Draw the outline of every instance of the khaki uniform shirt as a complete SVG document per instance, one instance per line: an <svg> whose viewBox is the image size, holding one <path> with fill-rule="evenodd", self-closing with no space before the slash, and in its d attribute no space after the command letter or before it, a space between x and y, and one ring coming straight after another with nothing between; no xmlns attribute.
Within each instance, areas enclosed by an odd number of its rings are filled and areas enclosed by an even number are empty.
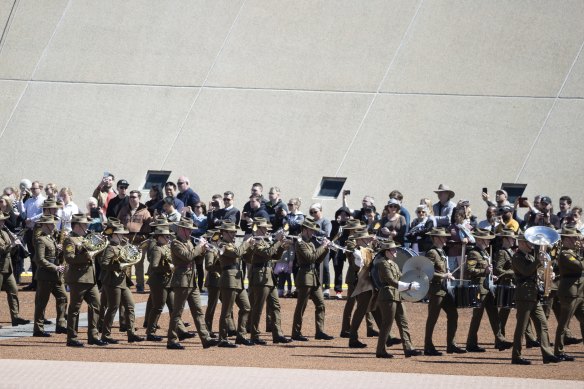
<svg viewBox="0 0 584 389"><path fill-rule="evenodd" d="M561 276L557 293L559 297L567 298L584 297L584 257L580 256L576 251L569 249L561 251L558 259L559 271Z"/></svg>
<svg viewBox="0 0 584 389"><path fill-rule="evenodd" d="M148 269L149 278L147 282L150 285L155 285L167 288L171 286L172 269L171 268L172 260L171 249L170 245L166 244L164 245L154 244L149 246L148 257L150 262L149 271Z"/></svg>
<svg viewBox="0 0 584 389"><path fill-rule="evenodd" d="M12 268L11 253L14 248L11 245L11 241L8 233L4 230L0 230L0 273L12 273Z"/></svg>
<svg viewBox="0 0 584 389"><path fill-rule="evenodd" d="M379 289L378 301L402 301L398 289L398 283L402 274L398 266L395 262L382 258L376 263L380 280L383 285L383 287Z"/></svg>
<svg viewBox="0 0 584 389"><path fill-rule="evenodd" d="M489 255L486 251L482 250L477 247L473 247L467 254L467 258L465 264L465 275L470 278L471 284L475 285L479 285L481 295L486 295L489 291L484 286L484 282L487 275L487 269L490 263L490 259Z"/></svg>
<svg viewBox="0 0 584 389"><path fill-rule="evenodd" d="M512 269L511 260L513 255L513 251L509 248L507 249L501 249L497 251L495 258L494 275L498 277L497 283L501 285L514 285L514 280L515 274Z"/></svg>
<svg viewBox="0 0 584 389"><path fill-rule="evenodd" d="M65 273L65 282L68 284L76 283L85 284L96 284L96 275L93 260L87 251L82 245L84 238L72 232L71 235L65 239L63 246L63 250L65 262L68 264L67 270Z"/></svg>
<svg viewBox="0 0 584 389"><path fill-rule="evenodd" d="M57 267L63 264L63 260L62 257L57 258L58 254L57 245L55 239L51 236L43 233L39 230L38 235L34 238L35 254L34 260L38 268L37 269L35 277L38 281L42 281L63 282L63 274L57 271Z"/></svg>
<svg viewBox="0 0 584 389"><path fill-rule="evenodd" d="M446 292L443 287L442 280L443 282L443 275L447 273L447 263L448 259L443 249L435 247L433 247L428 251L426 252L426 256L431 260L434 265L434 274L430 282L429 290L428 295L446 296Z"/></svg>
<svg viewBox="0 0 584 389"><path fill-rule="evenodd" d="M272 264L274 258L281 256L284 250L280 241L273 244L264 241L260 241L250 250L251 258L250 262L252 266L251 273L249 277L250 286L266 286L270 287L275 286Z"/></svg>
<svg viewBox="0 0 584 389"><path fill-rule="evenodd" d="M296 257L299 268L295 281L297 286L320 286L320 281L315 269L324 259L328 252L328 249L324 246L320 246L317 250L312 242L305 242L304 240L300 240L295 243L296 253Z"/></svg>
<svg viewBox="0 0 584 389"><path fill-rule="evenodd" d="M224 247L223 253L218 258L221 267L220 284L220 288L243 290L243 273L241 269L242 263L241 257L248 251L251 245L248 241L244 241L239 247L232 243L227 243Z"/></svg>
<svg viewBox="0 0 584 389"><path fill-rule="evenodd" d="M516 279L516 286L515 301L527 301L534 302L538 301L537 270L542 264L531 254L526 254L519 250L512 256L512 266Z"/></svg>
<svg viewBox="0 0 584 389"><path fill-rule="evenodd" d="M198 258L202 258L203 249L199 246L195 247L190 240L185 242L181 241L178 239L174 239L171 244L171 252L172 262L175 267L171 280L171 287L177 287L190 288L194 287L195 265L195 260Z"/></svg>

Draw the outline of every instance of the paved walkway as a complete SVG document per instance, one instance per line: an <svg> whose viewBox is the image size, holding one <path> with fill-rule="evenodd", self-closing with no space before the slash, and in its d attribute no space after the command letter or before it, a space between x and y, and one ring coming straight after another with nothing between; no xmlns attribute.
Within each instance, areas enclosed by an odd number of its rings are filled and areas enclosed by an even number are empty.
<svg viewBox="0 0 584 389"><path fill-rule="evenodd" d="M428 386L433 389L446 388L498 388L543 388L582 389L584 383L576 381L566 381L489 377L366 372L236 367L111 363L103 362L28 361L4 359L0 361L2 369L0 388L29 388L38 386L40 376L43 388L76 389L81 387L85 389L110 387L143 388L159 388L170 387L174 389L199 387L208 388L224 388L228 387L249 388L313 388L317 387L382 388L398 388L411 389Z"/></svg>

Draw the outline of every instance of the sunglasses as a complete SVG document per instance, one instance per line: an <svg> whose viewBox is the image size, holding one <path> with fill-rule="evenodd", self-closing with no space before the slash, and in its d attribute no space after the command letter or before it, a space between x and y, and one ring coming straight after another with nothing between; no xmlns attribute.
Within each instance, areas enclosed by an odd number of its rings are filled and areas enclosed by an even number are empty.
<svg viewBox="0 0 584 389"><path fill-rule="evenodd" d="M315 214L319 212L318 210L310 210L309 213L311 214Z"/></svg>
<svg viewBox="0 0 584 389"><path fill-rule="evenodd" d="M177 185L181 185L186 183L184 182L179 182L181 181L177 182Z"/></svg>
<svg viewBox="0 0 584 389"><path fill-rule="evenodd" d="M296 204L290 203L286 204L289 206L293 206Z"/></svg>
<svg viewBox="0 0 584 389"><path fill-rule="evenodd" d="M388 205L388 208L396 208L397 210L398 206L396 205Z"/></svg>
<svg viewBox="0 0 584 389"><path fill-rule="evenodd" d="M224 201L232 201L232 199L230 198L223 198Z"/></svg>

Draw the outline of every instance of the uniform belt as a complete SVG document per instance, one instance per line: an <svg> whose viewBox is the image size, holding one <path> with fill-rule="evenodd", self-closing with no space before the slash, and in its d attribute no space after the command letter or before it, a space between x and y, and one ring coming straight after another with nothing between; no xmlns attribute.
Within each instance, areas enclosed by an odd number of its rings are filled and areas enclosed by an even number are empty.
<svg viewBox="0 0 584 389"><path fill-rule="evenodd" d="M191 263L192 264L184 265L176 265L176 268L179 269L183 270L188 269L193 269L193 264Z"/></svg>
<svg viewBox="0 0 584 389"><path fill-rule="evenodd" d="M316 269L315 264L310 264L306 265L301 265L298 267L304 270L314 270Z"/></svg>
<svg viewBox="0 0 584 389"><path fill-rule="evenodd" d="M222 267L223 270L240 270L240 268L239 264L233 264L231 265L227 265Z"/></svg>
<svg viewBox="0 0 584 389"><path fill-rule="evenodd" d="M52 264L56 264L57 259L54 257L52 258L46 258L46 260Z"/></svg>

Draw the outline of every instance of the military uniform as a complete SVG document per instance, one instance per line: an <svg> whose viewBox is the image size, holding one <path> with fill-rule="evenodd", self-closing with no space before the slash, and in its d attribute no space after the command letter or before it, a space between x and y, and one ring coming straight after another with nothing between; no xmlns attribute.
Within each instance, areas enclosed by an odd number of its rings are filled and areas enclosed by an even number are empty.
<svg viewBox="0 0 584 389"><path fill-rule="evenodd" d="M516 279L516 291L515 295L516 307L516 317L517 323L514 335L512 357L513 360L520 360L522 348L522 338L531 317L535 326L541 345L541 351L544 358L553 357L552 350L550 346L547 321L544 314L542 307L539 301L537 281L537 270L541 265L540 261L530 254L526 254L519 250L512 256L512 266Z"/></svg>
<svg viewBox="0 0 584 389"><path fill-rule="evenodd" d="M44 332L45 308L52 293L56 300L57 322L58 332L65 331L66 324L65 315L67 308L67 297L64 285L63 273L58 272L57 267L63 265L63 260L62 256L58 256L56 240L49 234L45 234L40 229L34 240L35 252L34 260L37 266L35 277L37 284L35 299L34 329L33 333L39 334Z"/></svg>
<svg viewBox="0 0 584 389"><path fill-rule="evenodd" d="M432 338L434 329L440 313L441 309L445 311L447 316L447 347L451 347L456 346L455 341L455 337L457 328L458 314L454 300L446 291L442 284L443 276L447 271L448 258L443 249L434 246L426 252L426 256L434 263L434 274L431 280L428 293L429 297L428 313L425 330L425 351L431 350L435 350Z"/></svg>
<svg viewBox="0 0 584 389"><path fill-rule="evenodd" d="M155 335L157 328L159 319L165 304L168 303L170 312L172 312L174 305L174 296L171 287L172 268L171 267L172 262L170 250L170 246L166 244L155 243L149 246L148 251L148 256L150 264L148 271L148 283L150 290L151 305L146 322L147 324L147 335Z"/></svg>
<svg viewBox="0 0 584 389"><path fill-rule="evenodd" d="M208 296L207 306L205 314L205 322L210 333L212 334L213 320L220 295L220 281L221 265L218 259L218 253L213 251L207 251L205 254L205 266L206 274L204 286L207 288ZM228 322L228 333L235 332L236 327L233 319L233 315L231 315L227 318Z"/></svg>
<svg viewBox="0 0 584 389"><path fill-rule="evenodd" d="M98 340L99 335L97 325L99 317L100 305L99 293L96 283L97 281L93 259L89 253L83 246L84 238L73 232L64 241L63 250L65 260L69 266L65 274L65 281L70 290L70 302L67 317L67 340L72 341L77 340L77 331L81 304L85 300L88 306L88 341Z"/></svg>
<svg viewBox="0 0 584 389"><path fill-rule="evenodd" d="M226 341L228 337L229 319L231 317L234 303L238 306L239 310L238 314L237 337L239 340L243 339L247 331L247 327L248 319L251 308L247 292L243 286L242 257L250 247L249 241L244 241L239 247L230 242L224 245L222 254L219 255L218 260L222 270L221 271L219 284L220 288L220 296L222 304L219 325L219 340Z"/></svg>
<svg viewBox="0 0 584 389"><path fill-rule="evenodd" d="M295 243L296 258L299 268L297 275L295 279L298 292L297 303L294 314L292 330L292 339L303 336L301 332L304 312L309 298L311 298L315 306L315 311L316 333L324 333L325 311L325 306L324 299L318 276L316 272L316 268L325 257L328 251L327 247L323 246L316 249L313 243L300 240Z"/></svg>
<svg viewBox="0 0 584 389"><path fill-rule="evenodd" d="M129 288L131 281L125 270L121 267L120 260L123 246L112 241L101 257L101 277L102 287L107 297L107 307L104 318L102 336L102 340L111 341L111 329L120 303L124 305L126 318L127 334L129 339L135 337L135 306L131 292Z"/></svg>
<svg viewBox="0 0 584 389"><path fill-rule="evenodd" d="M196 275L195 266L196 261L202 262L203 249L200 246L194 247L190 240L185 242L178 239L174 239L171 244L171 255L174 268L170 284L174 292L174 309L171 314L167 344L170 345L178 343L178 335L181 319L185 304L187 301L200 339L204 347L208 347L208 344L211 339L205 323L200 296L200 292L194 280Z"/></svg>
<svg viewBox="0 0 584 389"><path fill-rule="evenodd" d="M514 252L510 248L498 250L495 258L494 275L498 277L497 284L498 285L514 286L515 272L512 270L511 261ZM505 329L508 318L512 308L499 308L499 318L502 336L505 336ZM533 327L530 320L525 333L527 342L536 342L537 340L533 331Z"/></svg>
<svg viewBox="0 0 584 389"><path fill-rule="evenodd" d="M8 233L5 231L0 229L0 289L6 289L8 303L12 324L13 325L29 323L27 321L19 318L19 311L18 288L13 272L12 255L17 252L17 248L13 247Z"/></svg>
<svg viewBox="0 0 584 389"><path fill-rule="evenodd" d="M272 264L274 258L282 255L284 250L280 241L273 244L263 241L259 241L253 248L251 252L251 272L249 275L249 285L254 297L251 312L251 340L258 340L260 333L259 326L264 305L267 301L267 311L266 315L272 316L272 338L276 340L284 336L281 329L280 306Z"/></svg>
<svg viewBox="0 0 584 389"><path fill-rule="evenodd" d="M558 264L560 275L560 280L557 292L558 297L560 301L561 309L556 333L554 354L557 356L564 354L565 337L567 336L567 327L572 316L576 316L580 324L581 331L584 335L584 257L574 250L570 249L561 250L558 260Z"/></svg>
<svg viewBox="0 0 584 389"><path fill-rule="evenodd" d="M489 255L486 251L476 246L468 251L465 266L465 274L470 277L471 284L479 286L480 294L480 305L472 310L472 317L467 338L467 350L472 350L472 348L478 348L478 332L484 311L486 310L488 316L492 331L495 337L495 347L501 346L507 342L501 333L500 324L496 305L493 293L489 290L485 288L485 280L488 275L487 270L491 263L491 259Z"/></svg>
<svg viewBox="0 0 584 389"><path fill-rule="evenodd" d="M352 316L350 327L349 344L359 345L358 336L358 331L364 317L369 316L375 318L379 325L381 320L378 312L375 308L375 304L371 304L374 297L373 286L369 273L369 268L372 263L365 263L363 267L359 269L355 263L355 256L354 251L347 252L348 262L358 268L357 279L353 285L351 297L356 302L356 308ZM372 253L372 249L368 247L357 247L353 250L367 250ZM391 330L391 325L389 329Z"/></svg>
<svg viewBox="0 0 584 389"><path fill-rule="evenodd" d="M376 356L382 356L387 354L386 349L386 343L390 333L391 326L395 320L399 330L402 341L404 352L407 356L413 354L407 354L414 350L412 345L406 313L405 306L402 301L401 296L398 290L398 282L402 275L398 265L395 262L388 260L382 251L376 258L373 264L376 268L379 275L379 279L381 286L378 292L377 302L377 306L381 314L382 319L377 343Z"/></svg>

